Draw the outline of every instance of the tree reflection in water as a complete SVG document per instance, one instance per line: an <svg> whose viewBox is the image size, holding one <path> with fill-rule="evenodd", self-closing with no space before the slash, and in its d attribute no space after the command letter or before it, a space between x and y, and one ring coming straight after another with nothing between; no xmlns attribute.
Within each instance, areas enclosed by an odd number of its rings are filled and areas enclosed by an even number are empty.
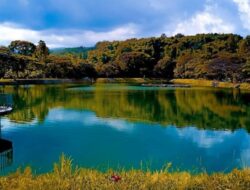
<svg viewBox="0 0 250 190"><path fill-rule="evenodd" d="M41 85L37 86L15 87L8 86L2 87L2 91L13 94L13 100L15 104L15 110L7 117L14 122L31 122L35 120L43 122L48 114L50 109L61 107L67 109L90 110L94 111L98 117L107 118L119 118L131 121L140 121L152 123L158 123L164 125L173 125L180 127L193 126L200 129L225 130L229 130L233 131L240 128L243 128L250 132L250 108L249 93L241 92L237 89L231 89L227 90L212 88L169 89L163 88L155 88L135 86L131 86L124 84L115 85L105 84L90 86L80 86L80 87L60 85L56 86L47 86Z"/></svg>

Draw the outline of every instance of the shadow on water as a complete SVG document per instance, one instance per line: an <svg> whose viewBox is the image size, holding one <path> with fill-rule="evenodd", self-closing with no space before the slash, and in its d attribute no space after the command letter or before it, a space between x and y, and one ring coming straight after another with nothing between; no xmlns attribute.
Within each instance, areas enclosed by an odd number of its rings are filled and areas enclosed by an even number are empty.
<svg viewBox="0 0 250 190"><path fill-rule="evenodd" d="M7 140L1 139L0 140L0 170L2 170L7 167L12 165L13 161L13 149L12 142Z"/></svg>
<svg viewBox="0 0 250 190"><path fill-rule="evenodd" d="M2 139L2 129L1 116L7 115L8 114L12 112L13 108L12 100L12 96L10 95L4 94L0 94L0 171L7 167L12 165L13 161L13 147L12 142L4 139Z"/></svg>

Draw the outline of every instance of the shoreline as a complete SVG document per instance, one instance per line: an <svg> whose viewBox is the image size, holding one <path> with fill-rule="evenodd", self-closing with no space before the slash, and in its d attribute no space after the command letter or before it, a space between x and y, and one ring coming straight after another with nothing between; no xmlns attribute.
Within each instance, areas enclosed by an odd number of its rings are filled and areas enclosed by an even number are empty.
<svg viewBox="0 0 250 190"><path fill-rule="evenodd" d="M15 79L17 80L11 79L0 79L0 85L26 85L45 84L57 84L84 83L140 83L165 83L169 82L165 79L144 78L98 78L94 79L90 78L76 79L53 79L47 78L49 79L44 78L46 79Z"/></svg>
<svg viewBox="0 0 250 190"><path fill-rule="evenodd" d="M207 87L222 88L235 89L246 90L250 90L250 83L245 82L243 83L235 83L219 81L214 80L198 79L172 79L172 80L153 78L101 78L93 79L89 78L86 78L82 79L16 79L18 80L10 79L0 79L0 85L37 85L58 84L62 84L93 83L130 83L147 84L144 86L150 85L167 84L182 85L186 85L192 87Z"/></svg>
<svg viewBox="0 0 250 190"><path fill-rule="evenodd" d="M16 79L18 80L10 79L5 79L1 80L0 78L0 85L40 85L45 84L43 85L50 84L60 84L75 83L92 82L86 79L82 80L68 79Z"/></svg>
<svg viewBox="0 0 250 190"><path fill-rule="evenodd" d="M0 176L0 185L1 189L44 189L48 190L57 189L118 189L122 190L129 189L139 189L143 190L150 189L177 189L181 190L188 189L208 189L206 190L215 189L250 189L250 168L240 169L235 169L229 173L216 172L209 174L205 172L197 174L193 174L184 171L170 172L169 170L172 164L168 164L166 167L159 171L152 171L148 170L146 171L133 169L127 171L123 169L119 170L113 170L111 169L105 172L98 171L98 170L79 167L74 167L72 164L72 160L66 158L62 156L59 162L55 163L53 171L42 174L37 174L33 173L32 168L28 167L17 170L17 172L4 176Z"/></svg>
<svg viewBox="0 0 250 190"><path fill-rule="evenodd" d="M170 82L174 84L178 84L189 85L192 87L209 87L220 88L235 89L246 90L250 90L250 83L238 83L226 82L213 80L197 79L172 79Z"/></svg>

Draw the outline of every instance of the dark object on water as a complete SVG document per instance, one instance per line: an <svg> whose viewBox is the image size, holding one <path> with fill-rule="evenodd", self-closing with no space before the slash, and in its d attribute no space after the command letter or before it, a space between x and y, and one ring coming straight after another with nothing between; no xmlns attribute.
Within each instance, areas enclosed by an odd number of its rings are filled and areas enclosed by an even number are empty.
<svg viewBox="0 0 250 190"><path fill-rule="evenodd" d="M9 113L12 112L13 108L10 106L0 106L0 115L4 115Z"/></svg>
<svg viewBox="0 0 250 190"><path fill-rule="evenodd" d="M11 149L12 149L12 142L2 139L0 139L0 154L3 152L7 151Z"/></svg>
<svg viewBox="0 0 250 190"><path fill-rule="evenodd" d="M0 139L0 171L4 169L6 167L10 166L12 164L13 160L13 147L12 142L2 139Z"/></svg>
<svg viewBox="0 0 250 190"><path fill-rule="evenodd" d="M190 88L191 86L190 85L180 84L143 84L140 86L147 87L162 87L177 88Z"/></svg>
<svg viewBox="0 0 250 190"><path fill-rule="evenodd" d="M111 178L112 181L115 182L119 182L121 179L121 177L117 175L112 175Z"/></svg>

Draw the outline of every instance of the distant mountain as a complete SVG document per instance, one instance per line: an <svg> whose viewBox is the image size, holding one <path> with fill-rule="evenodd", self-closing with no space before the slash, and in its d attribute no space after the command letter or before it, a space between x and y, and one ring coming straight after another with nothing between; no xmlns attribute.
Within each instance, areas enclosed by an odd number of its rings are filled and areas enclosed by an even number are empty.
<svg viewBox="0 0 250 190"><path fill-rule="evenodd" d="M94 47L74 47L70 48L55 48L50 50L50 53L56 55L66 55L70 54L78 56L84 59L88 58L87 57L88 50L89 51L93 50L96 48Z"/></svg>

